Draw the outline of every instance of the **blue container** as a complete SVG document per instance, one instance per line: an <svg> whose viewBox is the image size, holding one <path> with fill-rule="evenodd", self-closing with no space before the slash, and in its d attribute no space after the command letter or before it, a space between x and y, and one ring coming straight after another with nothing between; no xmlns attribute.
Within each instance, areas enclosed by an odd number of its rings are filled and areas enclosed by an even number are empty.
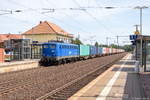
<svg viewBox="0 0 150 100"><path fill-rule="evenodd" d="M98 55L101 55L102 53L102 47L98 47Z"/></svg>
<svg viewBox="0 0 150 100"><path fill-rule="evenodd" d="M97 54L96 46L90 46L90 55L92 55L92 56Z"/></svg>
<svg viewBox="0 0 150 100"><path fill-rule="evenodd" d="M54 58L59 59L66 58L69 57L67 58L71 57L75 57L79 56L79 46L74 44L62 43L52 42L48 42L50 43L43 43L42 45L43 49L42 50L42 55L43 57Z"/></svg>

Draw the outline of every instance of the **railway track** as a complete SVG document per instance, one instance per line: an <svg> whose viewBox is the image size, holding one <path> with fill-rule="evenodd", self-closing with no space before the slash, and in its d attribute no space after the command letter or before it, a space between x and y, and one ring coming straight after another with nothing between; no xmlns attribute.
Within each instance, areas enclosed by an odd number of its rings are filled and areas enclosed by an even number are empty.
<svg viewBox="0 0 150 100"><path fill-rule="evenodd" d="M80 85L83 87L102 72L104 72L102 70L106 70L107 68L102 66L106 66L106 64L104 65L107 62L107 66L110 63L110 61L113 61L111 63L119 59L120 57L123 57L125 54L119 54L120 55L106 56L106 57L95 58L95 59L85 60L86 61L76 62L76 63L60 65L56 67L55 66L49 67L49 68L38 68L38 69L26 70L26 71L16 72L16 73L9 73L0 75L0 100L34 100L39 97L44 95L44 94L48 93L48 95L51 94L53 98L50 98L50 96L48 96L48 99L61 100L60 98L64 98L63 100L66 98L72 95L74 92L78 91L81 88ZM86 80L83 80L83 79L86 79L84 77L87 77L88 75L89 79ZM94 71L90 72L90 70L96 69ZM72 85L75 85L75 88L72 88ZM99 72L95 71L98 70L99 67ZM57 97L59 94L60 98L59 97ZM53 96L53 95L57 95L57 96ZM101 67L98 66L101 65ZM57 93L60 93L57 95ZM88 73L87 75L86 73ZM61 86L63 86L62 88ZM69 87L71 87L70 89ZM51 93L53 93L53 95ZM64 95L66 95L66 97ZM83 82L83 83L80 83ZM56 98L59 98L59 99Z"/></svg>
<svg viewBox="0 0 150 100"><path fill-rule="evenodd" d="M103 65L99 66L98 67L98 68L78 78L68 83L63 86L52 91L51 92L44 95L36 99L37 100L66 100L79 90L82 88L94 79L106 70L117 61L122 58L118 58L120 59L117 59L113 61Z"/></svg>
<svg viewBox="0 0 150 100"><path fill-rule="evenodd" d="M14 90L21 87L27 86L31 85L30 86L35 83L33 82L35 81L31 81L32 79L33 78L28 78L24 80L21 80L17 81L17 84L16 81L12 80L5 82L0 83L0 94L6 94L6 93ZM85 63L81 66L84 67L88 66L88 63ZM43 80L39 82L42 83L40 84L44 83L45 80ZM53 79L55 79L54 77ZM61 75L61 72L60 73ZM38 80L38 79L37 78L37 80Z"/></svg>

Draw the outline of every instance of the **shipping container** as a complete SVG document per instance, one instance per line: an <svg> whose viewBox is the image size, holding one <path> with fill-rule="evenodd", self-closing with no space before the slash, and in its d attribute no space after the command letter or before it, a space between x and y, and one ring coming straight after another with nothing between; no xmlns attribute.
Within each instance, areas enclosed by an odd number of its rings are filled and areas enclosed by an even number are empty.
<svg viewBox="0 0 150 100"><path fill-rule="evenodd" d="M113 47L112 49L112 53L115 53L115 49Z"/></svg>
<svg viewBox="0 0 150 100"><path fill-rule="evenodd" d="M98 56L99 48L99 47L96 47L96 53Z"/></svg>
<svg viewBox="0 0 150 100"><path fill-rule="evenodd" d="M89 56L90 52L90 46L86 45L79 45L80 47L80 56Z"/></svg>
<svg viewBox="0 0 150 100"><path fill-rule="evenodd" d="M95 56L97 54L96 50L96 46L90 46L90 56Z"/></svg>
<svg viewBox="0 0 150 100"><path fill-rule="evenodd" d="M2 48L0 48L0 63L4 62L4 49Z"/></svg>
<svg viewBox="0 0 150 100"><path fill-rule="evenodd" d="M106 47L103 47L102 52L104 54L106 54Z"/></svg>
<svg viewBox="0 0 150 100"><path fill-rule="evenodd" d="M109 53L112 54L113 52L113 48L109 48Z"/></svg>
<svg viewBox="0 0 150 100"><path fill-rule="evenodd" d="M117 49L114 49L114 53L117 53Z"/></svg>
<svg viewBox="0 0 150 100"><path fill-rule="evenodd" d="M109 52L109 48L106 48L106 54L107 54L111 53Z"/></svg>
<svg viewBox="0 0 150 100"><path fill-rule="evenodd" d="M98 55L101 55L102 53L102 47L98 47Z"/></svg>

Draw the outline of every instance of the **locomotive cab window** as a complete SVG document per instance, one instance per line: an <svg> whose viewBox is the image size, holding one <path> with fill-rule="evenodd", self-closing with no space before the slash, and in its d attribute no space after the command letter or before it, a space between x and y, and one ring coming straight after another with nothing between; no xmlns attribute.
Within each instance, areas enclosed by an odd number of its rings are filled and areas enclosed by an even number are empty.
<svg viewBox="0 0 150 100"><path fill-rule="evenodd" d="M55 49L56 47L57 46L53 44L51 45L50 46L51 49Z"/></svg>
<svg viewBox="0 0 150 100"><path fill-rule="evenodd" d="M43 48L49 48L48 45L43 45Z"/></svg>

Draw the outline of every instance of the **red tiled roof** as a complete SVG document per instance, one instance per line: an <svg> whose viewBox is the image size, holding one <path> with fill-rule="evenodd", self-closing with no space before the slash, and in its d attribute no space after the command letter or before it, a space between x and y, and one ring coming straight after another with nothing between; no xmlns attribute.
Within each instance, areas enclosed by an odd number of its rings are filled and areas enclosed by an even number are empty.
<svg viewBox="0 0 150 100"><path fill-rule="evenodd" d="M19 34L0 34L0 42L4 42L5 40L14 39L19 39L23 38L23 36Z"/></svg>
<svg viewBox="0 0 150 100"><path fill-rule="evenodd" d="M27 31L24 33L22 34L58 34L68 36L73 37L73 36L65 31L55 24L51 23L47 21L43 21L45 22L40 22L40 24Z"/></svg>

